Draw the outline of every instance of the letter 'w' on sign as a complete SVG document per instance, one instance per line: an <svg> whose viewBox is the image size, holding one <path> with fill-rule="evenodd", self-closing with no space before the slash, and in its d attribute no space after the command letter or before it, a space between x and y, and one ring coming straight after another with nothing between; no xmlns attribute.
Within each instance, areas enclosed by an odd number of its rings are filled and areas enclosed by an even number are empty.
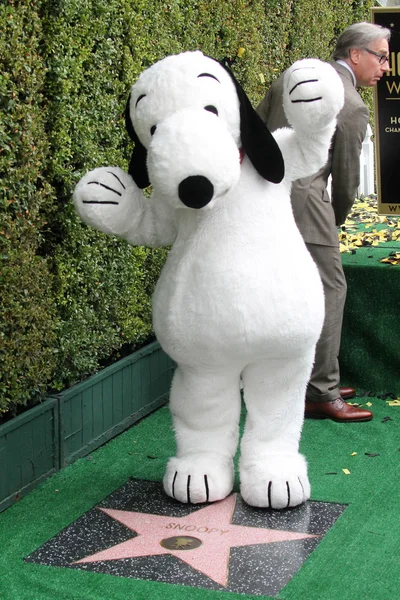
<svg viewBox="0 0 400 600"><path fill-rule="evenodd" d="M393 82L386 81L386 85L389 92L389 94L393 94L400 95L400 82L396 82L392 81Z"/></svg>

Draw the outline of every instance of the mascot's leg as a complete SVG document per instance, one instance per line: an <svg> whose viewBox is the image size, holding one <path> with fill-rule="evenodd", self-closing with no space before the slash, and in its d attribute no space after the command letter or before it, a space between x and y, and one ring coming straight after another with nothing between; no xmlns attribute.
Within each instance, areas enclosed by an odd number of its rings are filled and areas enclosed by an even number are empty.
<svg viewBox="0 0 400 600"><path fill-rule="evenodd" d="M261 361L247 366L242 375L244 386L244 397L248 412L245 429L241 445L240 471L241 493L244 500L252 506L279 509L296 506L310 498L310 486L307 474L307 464L305 459L298 451L301 432L304 416L304 403L306 386L311 370L315 350L302 357Z"/></svg>
<svg viewBox="0 0 400 600"><path fill-rule="evenodd" d="M164 489L168 495L184 503L194 503L211 502L223 499L232 491L234 480L233 460L238 446L238 425L240 416L241 402L239 385L240 369L220 371L198 370L184 366L178 366L173 379L170 398L170 408L173 418L177 448L177 455L169 460L164 478Z"/></svg>

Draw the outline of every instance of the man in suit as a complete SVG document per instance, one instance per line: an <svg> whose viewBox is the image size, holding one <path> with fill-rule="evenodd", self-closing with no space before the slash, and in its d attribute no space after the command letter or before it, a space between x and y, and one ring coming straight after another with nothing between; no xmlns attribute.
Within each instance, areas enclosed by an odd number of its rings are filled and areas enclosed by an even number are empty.
<svg viewBox="0 0 400 600"><path fill-rule="evenodd" d="M339 388L340 376L338 359L344 307L347 287L340 256L337 227L343 223L353 204L359 184L360 154L369 118L369 111L356 90L356 86L374 86L390 67L388 63L390 30L370 23L363 22L351 25L339 36L331 63L339 74L344 85L345 97L344 106L338 117L337 126L326 166L313 176L295 181L291 193L293 213L298 227L319 270L325 293L325 322L316 350L315 363L306 394L306 418L329 418L338 422L369 421L373 416L370 411L351 405L343 401L356 395L354 388ZM257 109L261 117L271 131L281 127L289 126L284 113L282 101L283 75L272 84L268 93ZM332 174L331 200L327 191L327 181Z"/></svg>

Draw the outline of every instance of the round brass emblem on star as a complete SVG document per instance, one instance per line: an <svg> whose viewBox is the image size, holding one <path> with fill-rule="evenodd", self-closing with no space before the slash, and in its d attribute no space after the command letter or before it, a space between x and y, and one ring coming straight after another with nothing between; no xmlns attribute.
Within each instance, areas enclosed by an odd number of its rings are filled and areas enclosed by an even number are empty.
<svg viewBox="0 0 400 600"><path fill-rule="evenodd" d="M192 550L197 548L202 545L202 541L200 539L189 536L179 536L175 537L172 537L161 540L160 544L163 548L171 550L179 551L186 550Z"/></svg>

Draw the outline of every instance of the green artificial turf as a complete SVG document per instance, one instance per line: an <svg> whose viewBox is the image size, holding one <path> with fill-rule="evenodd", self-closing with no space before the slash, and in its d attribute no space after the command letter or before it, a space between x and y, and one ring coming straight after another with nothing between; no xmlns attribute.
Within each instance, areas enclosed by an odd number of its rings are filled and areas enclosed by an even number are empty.
<svg viewBox="0 0 400 600"><path fill-rule="evenodd" d="M400 489L400 407L390 407L383 399L369 398L375 419L368 423L340 424L329 421L306 421L303 432L302 450L308 458L313 500L346 503L348 507L300 570L277 597L282 600L394 600L399 597L400 571L398 560L400 533L399 503ZM257 597L118 577L84 571L26 563L22 559L40 546L132 477L157 481L161 480L167 459L174 451L174 441L168 408L163 407L95 452L54 475L36 490L0 515L0 600L209 600L217 598L243 600ZM351 474L347 475L341 469L348 469Z"/></svg>

